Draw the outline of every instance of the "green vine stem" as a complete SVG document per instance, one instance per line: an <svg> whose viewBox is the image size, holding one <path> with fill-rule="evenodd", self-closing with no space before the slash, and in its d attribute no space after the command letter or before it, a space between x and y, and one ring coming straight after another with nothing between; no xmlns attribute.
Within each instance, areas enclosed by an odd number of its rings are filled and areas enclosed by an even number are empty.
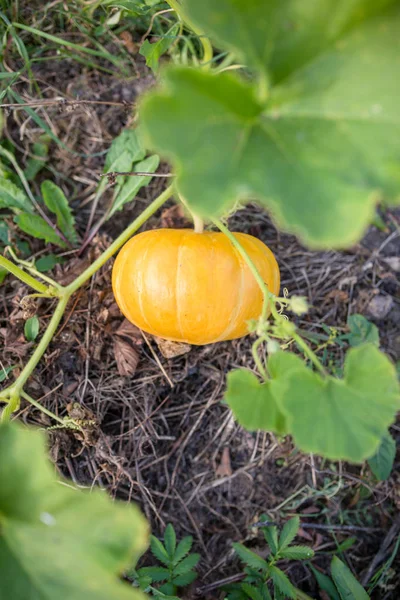
<svg viewBox="0 0 400 600"><path fill-rule="evenodd" d="M210 66L213 58L213 50L212 45L210 41L197 26L193 24L184 11L183 7L179 4L177 0L166 0L169 5L177 14L188 27L198 36L203 48L203 65L207 68Z"/></svg>
<svg viewBox="0 0 400 600"><path fill-rule="evenodd" d="M270 292L253 261L236 238L224 224L218 219L214 218L212 221L229 239L233 245L243 258L247 264L258 284L263 294L263 305L260 320L265 321L267 314L269 308L275 319L279 319L280 316L275 306L274 300L275 296Z"/></svg>
<svg viewBox="0 0 400 600"><path fill-rule="evenodd" d="M39 293L44 295L48 295L48 287L43 284L30 275L24 272L22 269L6 258L0 255L0 267L2 267L19 279L24 283Z"/></svg>
<svg viewBox="0 0 400 600"><path fill-rule="evenodd" d="M211 220L228 238L243 258L254 276L263 294L263 306L260 321L262 324L266 319L267 312L269 308L275 321L282 323L286 319L278 311L276 307L276 301L281 302L269 291L256 266L240 243L225 225L218 219ZM303 339L300 334L295 331L294 325L291 331L291 336L303 352L310 360L320 372L323 376L327 375L326 371L317 356ZM252 351L254 360L261 375L264 379L268 379L268 374L258 354L258 348L263 342L267 340L267 336L261 336L253 345Z"/></svg>
<svg viewBox="0 0 400 600"><path fill-rule="evenodd" d="M1 415L1 420L6 421L10 419L12 414L19 408L20 399L21 395L30 402L29 397L23 390L25 384L45 352L52 339L65 311L67 305L71 296L75 292L89 280L95 272L101 268L142 225L173 195L173 186L169 186L165 191L160 194L132 223L110 246L103 254L69 285L65 287L59 286L55 291L59 299L56 309L39 343L28 362L17 379L12 385L0 392L0 401L8 403ZM0 264L23 281L38 291L49 291L43 285L8 260L1 257L5 262L0 261ZM40 406L37 402L34 406Z"/></svg>
<svg viewBox="0 0 400 600"><path fill-rule="evenodd" d="M67 418L62 418L47 409L25 392L21 390L21 396L31 404L37 408L42 412L54 420L58 422L61 426L66 427L77 430L81 430L81 428L73 419Z"/></svg>

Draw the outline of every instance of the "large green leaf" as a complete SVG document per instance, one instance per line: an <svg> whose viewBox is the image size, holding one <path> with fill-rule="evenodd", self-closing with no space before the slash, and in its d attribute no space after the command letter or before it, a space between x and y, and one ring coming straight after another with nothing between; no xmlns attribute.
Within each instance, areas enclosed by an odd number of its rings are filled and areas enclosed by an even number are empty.
<svg viewBox="0 0 400 600"><path fill-rule="evenodd" d="M75 489L70 485L56 480L53 469L45 456L45 440L41 434L14 424L0 426L0 597L16 600L110 600L132 600L142 598L141 594L120 581L117 576L146 549L147 541L147 526L144 519L134 506L111 501L103 491L85 492Z"/></svg>
<svg viewBox="0 0 400 600"><path fill-rule="evenodd" d="M227 390L225 396L226 401L233 412L235 417L242 426L251 431L261 429L278 433L285 433L285 418L278 406L273 391L273 383L269 381L261 384L255 375L249 371L244 369L230 371L227 378Z"/></svg>
<svg viewBox="0 0 400 600"><path fill-rule="evenodd" d="M217 76L196 70L173 67L165 71L162 89L149 94L142 106L142 116L149 143L174 162L180 191L194 211L205 216L222 213L238 199L257 198L269 209L279 226L297 234L311 246L348 246L360 237L373 216L375 204L383 193L390 200L398 197L400 180L400 110L397 100L400 93L400 78L393 77L400 49L400 9L391 7L395 0L379 0L372 6L364 0L336 2L334 12L332 1L292 0L288 3L229 0L208 0L204 3L188 0L187 11L200 22L205 32L213 32L224 45L240 48L254 67L270 56L270 63L266 65L272 84L268 98L262 101L257 98L258 88L226 73ZM271 28L276 32L276 42L267 36ZM258 7L260 11L258 22L252 17ZM249 32L251 22L253 26L252 39ZM268 21L271 10L274 18Z"/></svg>
<svg viewBox="0 0 400 600"><path fill-rule="evenodd" d="M69 241L76 245L77 242L77 234L75 230L75 220L71 209L62 189L60 188L50 180L45 180L41 186L41 191L45 204L50 211L56 215L58 227Z"/></svg>
<svg viewBox="0 0 400 600"><path fill-rule="evenodd" d="M21 230L30 235L39 239L43 239L47 243L52 243L61 247L64 248L65 244L51 226L39 215L31 215L26 213L22 213L13 218L15 222Z"/></svg>
<svg viewBox="0 0 400 600"><path fill-rule="evenodd" d="M302 451L320 454L331 459L346 459L355 462L361 462L375 453L383 436L400 406L400 395L395 369L390 360L373 345L367 344L350 350L346 356L343 381L329 376L324 378L306 368L288 372L285 385L277 389L279 402L287 420L288 431L293 435L295 442ZM281 364L285 362L285 353L278 353L270 358L270 371L275 359L279 360Z"/></svg>

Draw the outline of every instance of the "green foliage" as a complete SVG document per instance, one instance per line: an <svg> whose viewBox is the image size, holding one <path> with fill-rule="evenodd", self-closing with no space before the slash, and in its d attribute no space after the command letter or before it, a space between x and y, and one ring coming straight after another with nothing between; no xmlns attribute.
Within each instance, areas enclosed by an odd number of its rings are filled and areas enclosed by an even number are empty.
<svg viewBox="0 0 400 600"><path fill-rule="evenodd" d="M278 352L270 357L268 364L271 379L261 385L254 382L248 387L249 376L240 370L228 375L228 387L225 399L240 422L246 426L258 423L258 428L269 430L271 408L282 413L285 419L285 430L293 436L296 444L302 451L316 453L332 459L343 459L360 462L370 457L377 449L383 436L399 408L400 400L399 388L394 367L387 357L371 344L365 344L349 351L346 356L343 380L328 376L324 377L310 370L299 357L286 352Z"/></svg>
<svg viewBox="0 0 400 600"><path fill-rule="evenodd" d="M146 60L146 65L157 75L159 68L159 60L161 56L167 52L167 51L176 40L176 37L180 28L179 23L174 23L164 36L156 42L151 43L147 40L145 40L140 49L140 54L144 56Z"/></svg>
<svg viewBox="0 0 400 600"><path fill-rule="evenodd" d="M369 600L369 596L353 575L348 567L336 557L334 557L331 564L331 569L332 577L340 596L341 600Z"/></svg>
<svg viewBox="0 0 400 600"><path fill-rule="evenodd" d="M396 100L400 91L400 81L392 76L397 61L400 12L394 0L381 0L375 3L326 0L318 4L310 0L292 0L286 4L256 0L243 3L232 0L185 0L185 13L223 47L234 51L252 70L256 81L252 83L231 74L213 74L191 68L170 67L164 74L162 87L148 95L141 112L149 143L173 161L178 175L178 188L194 212L207 216L220 214L233 206L238 199L257 197L271 212L280 227L297 234L309 245L321 247L343 247L352 244L360 237L373 216L379 189L390 200L398 195L399 172L396 166L399 154L399 108ZM338 17L332 21L333 10Z"/></svg>
<svg viewBox="0 0 400 600"><path fill-rule="evenodd" d="M132 590L117 577L128 563L136 560L147 546L147 526L143 517L134 506L110 501L103 491L84 492L56 479L53 468L46 457L44 436L40 433L15 424L0 425L0 562L1 566L0 597L24 600L31 598L70 600L130 600L142 598L141 594Z"/></svg>
<svg viewBox="0 0 400 600"><path fill-rule="evenodd" d="M73 216L72 211L62 190L55 184L51 181L47 180L41 184L41 191L44 202L47 207L52 213L56 215L58 228L72 244L76 244L78 240L74 225L75 225L75 220Z"/></svg>
<svg viewBox="0 0 400 600"><path fill-rule="evenodd" d="M379 347L379 332L378 328L361 314L350 315L347 323L350 330L349 334L342 336L342 339L347 339L350 346L355 347L365 343L372 343Z"/></svg>
<svg viewBox="0 0 400 600"><path fill-rule="evenodd" d="M29 214L33 214L33 208L24 191L11 181L1 176L0 181L0 209L8 208L14 211L16 210L22 211Z"/></svg>
<svg viewBox="0 0 400 600"><path fill-rule="evenodd" d="M34 143L32 147L32 152L33 156L29 157L24 172L27 181L33 181L37 175L43 168L47 161L50 142L50 138L46 135L42 135L39 141Z"/></svg>
<svg viewBox="0 0 400 600"><path fill-rule="evenodd" d="M289 546L296 536L300 525L298 517L294 517L285 523L280 535L276 526L270 525L261 527L265 539L270 549L268 556L265 560L242 544L234 543L233 548L245 565L245 577L241 583L226 586L222 589L228 592L227 600L271 600L271 595L269 589L269 583L272 587L274 599L280 597L297 599L296 590L286 575L275 563L284 559L295 560L304 560L312 558L314 554L313 549L303 546ZM263 515L261 520L267 522L267 517Z"/></svg>
<svg viewBox="0 0 400 600"><path fill-rule="evenodd" d="M151 552L156 559L161 562L163 566L156 566L142 567L136 570L131 571L129 575L140 588L147 593L151 593L153 597L174 598L178 588L188 586L197 578L197 574L194 569L200 559L199 555L195 553L190 553L193 541L192 536L184 537L177 545L176 534L172 524L168 524L164 533L164 545L156 536L151 536ZM158 588L154 588L153 583L165 582Z"/></svg>
<svg viewBox="0 0 400 600"><path fill-rule="evenodd" d="M38 316L34 316L26 320L24 327L24 333L26 340L30 342L35 341L39 333L39 325L40 327Z"/></svg>
<svg viewBox="0 0 400 600"><path fill-rule="evenodd" d="M323 591L327 593L330 600L341 600L338 592L336 587L331 578L317 570L311 564L310 567L317 581L319 588Z"/></svg>
<svg viewBox="0 0 400 600"><path fill-rule="evenodd" d="M55 265L60 263L64 261L63 257L59 257L54 254L50 253L50 254L40 257L35 263L35 267L38 271L43 273L51 270Z"/></svg>
<svg viewBox="0 0 400 600"><path fill-rule="evenodd" d="M62 241L56 232L41 216L33 214L21 213L14 217L14 221L19 228L25 233L35 238L42 239L47 243L51 243L65 249L66 244Z"/></svg>
<svg viewBox="0 0 400 600"><path fill-rule="evenodd" d="M393 465L396 454L396 443L388 431L383 436L377 451L373 457L368 460L368 463L372 472L379 481L385 480L389 478Z"/></svg>

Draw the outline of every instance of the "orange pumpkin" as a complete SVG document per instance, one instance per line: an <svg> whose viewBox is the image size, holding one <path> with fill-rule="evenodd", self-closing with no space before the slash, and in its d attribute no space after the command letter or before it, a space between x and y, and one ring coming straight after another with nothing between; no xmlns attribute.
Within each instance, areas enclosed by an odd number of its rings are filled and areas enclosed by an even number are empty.
<svg viewBox="0 0 400 600"><path fill-rule="evenodd" d="M263 299L261 291L252 273L243 259L226 236L221 233L211 232L197 233L192 230L159 229L145 232L133 237L124 245L114 264L112 281L115 298L122 312L128 320L146 332L170 340L201 345L242 337L248 333L247 321L260 317ZM233 233L253 261L271 292L278 294L280 281L279 267L271 250L258 239L243 233Z"/></svg>

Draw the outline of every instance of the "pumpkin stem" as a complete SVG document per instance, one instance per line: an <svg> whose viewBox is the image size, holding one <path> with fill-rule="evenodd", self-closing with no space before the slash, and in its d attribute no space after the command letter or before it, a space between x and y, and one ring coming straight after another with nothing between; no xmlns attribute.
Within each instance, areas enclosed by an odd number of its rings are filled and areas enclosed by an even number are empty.
<svg viewBox="0 0 400 600"><path fill-rule="evenodd" d="M203 233L204 229L204 220L199 217L193 214L192 214L194 225L194 229L195 233Z"/></svg>

